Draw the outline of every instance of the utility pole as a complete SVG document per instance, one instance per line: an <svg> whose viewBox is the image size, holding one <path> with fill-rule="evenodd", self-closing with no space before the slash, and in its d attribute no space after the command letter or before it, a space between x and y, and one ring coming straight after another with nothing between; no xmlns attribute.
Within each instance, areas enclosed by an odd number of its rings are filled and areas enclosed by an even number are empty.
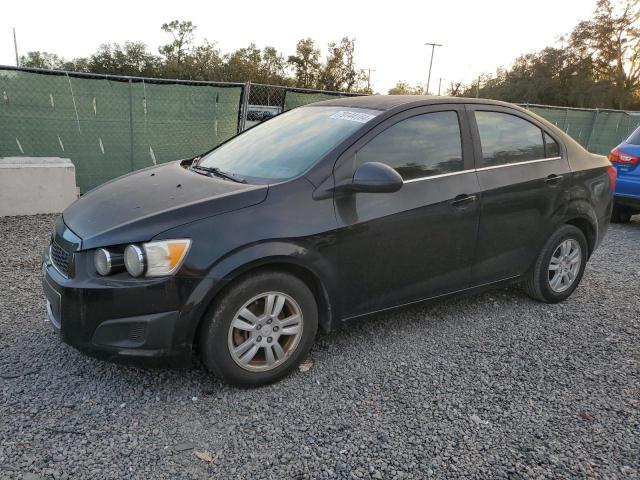
<svg viewBox="0 0 640 480"><path fill-rule="evenodd" d="M429 65L428 78L426 89L426 93L429 94L430 79L431 75L432 66L435 47L439 47L443 45L440 44L432 43L427 43L423 44L426 46L428 45L432 47L430 63Z"/></svg>
<svg viewBox="0 0 640 480"><path fill-rule="evenodd" d="M370 91L370 86L371 72L375 72L377 70L369 68L368 68L364 68L360 70L363 72L367 71L367 90Z"/></svg>
<svg viewBox="0 0 640 480"><path fill-rule="evenodd" d="M479 94L480 86L481 76L478 76L478 78L476 90L476 98L479 98Z"/></svg>
<svg viewBox="0 0 640 480"><path fill-rule="evenodd" d="M441 94L441 91L442 77L439 78L438 91L438 96L442 95Z"/></svg>
<svg viewBox="0 0 640 480"><path fill-rule="evenodd" d="M19 61L19 57L17 43L15 27L13 27L14 48L15 51L16 65L18 67L20 66Z"/></svg>

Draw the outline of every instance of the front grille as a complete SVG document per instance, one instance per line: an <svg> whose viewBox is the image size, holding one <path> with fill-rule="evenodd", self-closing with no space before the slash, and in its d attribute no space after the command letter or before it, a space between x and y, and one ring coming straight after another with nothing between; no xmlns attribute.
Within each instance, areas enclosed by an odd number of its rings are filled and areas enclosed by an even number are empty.
<svg viewBox="0 0 640 480"><path fill-rule="evenodd" d="M71 263L72 255L67 252L55 242L52 242L50 250L51 260L53 264L64 276L69 277L70 272L71 268Z"/></svg>

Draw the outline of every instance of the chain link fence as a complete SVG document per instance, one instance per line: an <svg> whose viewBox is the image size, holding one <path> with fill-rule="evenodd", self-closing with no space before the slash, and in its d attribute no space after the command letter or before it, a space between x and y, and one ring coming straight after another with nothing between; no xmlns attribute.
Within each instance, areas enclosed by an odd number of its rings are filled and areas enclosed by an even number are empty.
<svg viewBox="0 0 640 480"><path fill-rule="evenodd" d="M576 140L589 151L607 156L610 150L627 138L636 127L640 126L640 112L635 112L614 110L580 109L576 108L526 104L521 104L521 106L541 116L564 131Z"/></svg>
<svg viewBox="0 0 640 480"><path fill-rule="evenodd" d="M211 149L242 131L283 112L302 105L352 93L322 91L261 84L188 81L102 75L0 66L0 157L21 156L49 156L70 158L76 168L77 183L82 193L109 180L132 171L172 160L191 157ZM525 104L522 106L542 116L566 132L592 152L606 154L629 135L640 123L640 112L581 109Z"/></svg>
<svg viewBox="0 0 640 480"><path fill-rule="evenodd" d="M294 89L276 86L234 83L186 81L102 75L0 66L0 157L22 156L37 157L41 156L70 158L76 168L76 181L82 193L109 180L132 171L172 160L191 157L211 149L245 129L293 107L336 96L349 95L345 93Z"/></svg>
<svg viewBox="0 0 640 480"><path fill-rule="evenodd" d="M251 127L278 114L296 107L341 96L357 96L361 94L332 91L316 90L288 87L260 84L246 83L243 90L243 104L241 108L241 118L239 126L239 132Z"/></svg>

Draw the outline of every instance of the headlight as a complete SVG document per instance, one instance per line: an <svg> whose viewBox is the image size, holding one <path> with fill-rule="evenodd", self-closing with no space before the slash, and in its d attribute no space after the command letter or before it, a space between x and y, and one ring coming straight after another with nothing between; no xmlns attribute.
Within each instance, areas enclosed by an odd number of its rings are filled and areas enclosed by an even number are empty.
<svg viewBox="0 0 640 480"><path fill-rule="evenodd" d="M165 240L146 243L141 246L135 245L126 246L124 260L127 271L134 277L138 277L144 273L147 277L165 276L170 275L177 271L181 265L191 244L190 239L179 239L175 240Z"/></svg>
<svg viewBox="0 0 640 480"><path fill-rule="evenodd" d="M124 257L124 261L126 269L130 275L134 277L138 277L144 273L146 265L145 257L142 248L137 245L132 245L127 246L125 250Z"/></svg>
<svg viewBox="0 0 640 480"><path fill-rule="evenodd" d="M122 270L124 266L123 254L110 251L104 248L100 248L94 252L94 264L96 269L99 274L105 276L118 271Z"/></svg>

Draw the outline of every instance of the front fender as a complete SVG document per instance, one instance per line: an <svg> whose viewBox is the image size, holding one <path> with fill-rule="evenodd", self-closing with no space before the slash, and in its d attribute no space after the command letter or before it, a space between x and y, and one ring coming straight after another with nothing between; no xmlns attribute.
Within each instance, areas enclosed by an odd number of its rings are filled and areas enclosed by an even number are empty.
<svg viewBox="0 0 640 480"><path fill-rule="evenodd" d="M255 269L268 266L292 267L299 271L304 271L307 276L314 279L319 306L321 327L327 332L330 328L335 314L333 305L336 305L337 292L331 287L338 284L335 272L327 261L318 254L317 249L308 248L299 243L280 240L274 240L247 245L227 254L213 265L190 295L185 308L182 314L187 315L192 319L188 331L188 335L193 342L201 320L221 291L242 274ZM315 243L326 240L321 240L318 236Z"/></svg>

